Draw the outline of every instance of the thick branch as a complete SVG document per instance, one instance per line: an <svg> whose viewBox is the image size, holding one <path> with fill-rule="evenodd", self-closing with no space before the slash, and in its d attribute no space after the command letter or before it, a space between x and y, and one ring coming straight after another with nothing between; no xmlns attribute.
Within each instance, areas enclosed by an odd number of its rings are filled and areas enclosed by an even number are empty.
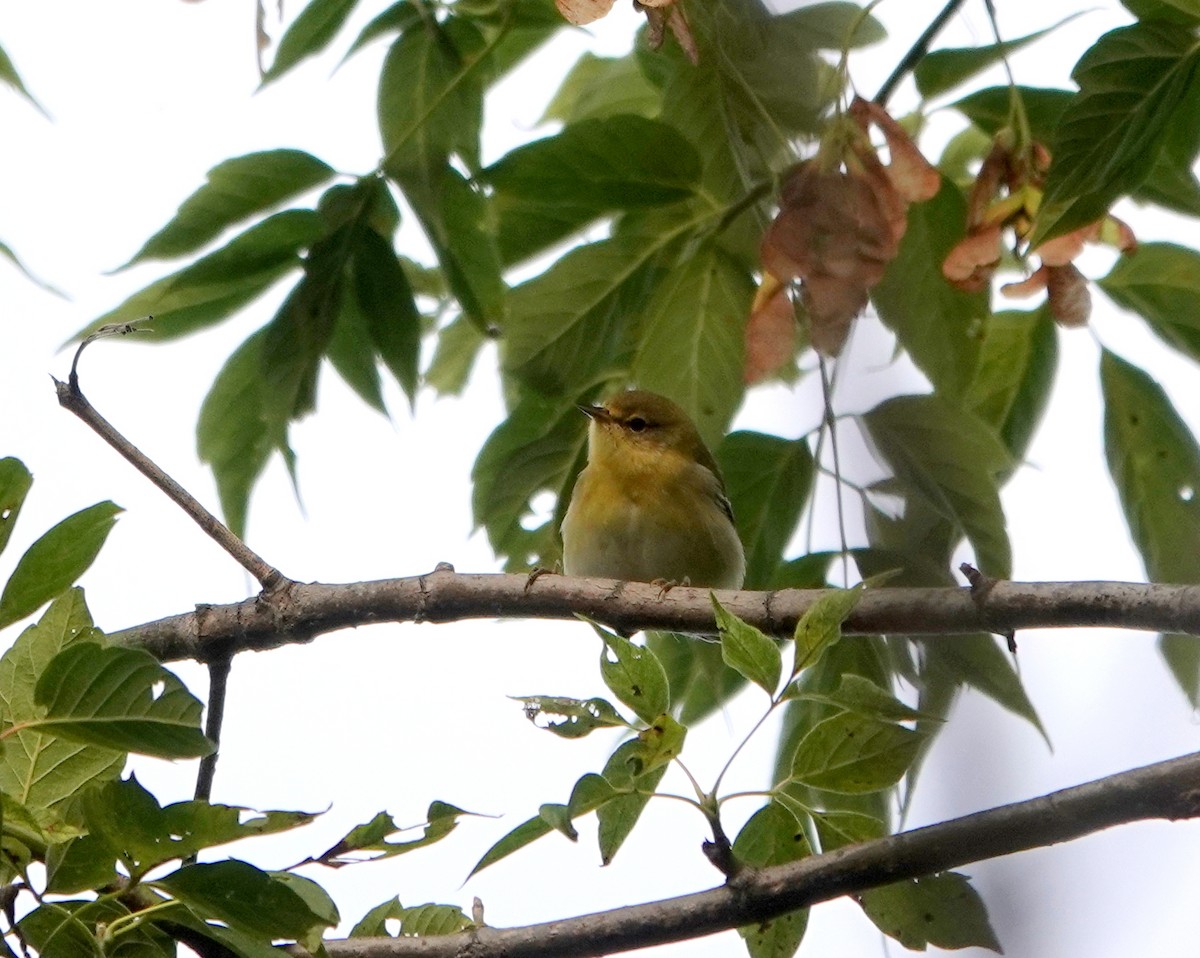
<svg viewBox="0 0 1200 958"><path fill-rule="evenodd" d="M578 613L623 630L658 629L710 635L716 630L707 590L678 587L666 592L648 584L543 574L533 582L521 575L459 574L446 565L424 576L348 584L298 584L266 601L259 597L227 605L199 607L196 611L140 625L115 634L116 641L149 650L162 660L197 659L300 642L337 629L380 622L446 622L477 618L542 618L572 620ZM982 588L869 588L844 627L848 634L938 635L986 631L1001 634L1023 629L1100 626L1200 635L1200 587L1107 582L1023 583L999 581ZM790 636L798 618L822 592L812 590L786 590L774 592L717 592L727 608L771 635Z"/></svg>
<svg viewBox="0 0 1200 958"><path fill-rule="evenodd" d="M1200 816L1200 752L1188 756L1128 771L1041 797L848 847L781 866L743 872L730 884L699 893L531 926L506 929L483 928L455 935L432 938L366 938L327 942L332 958L396 958L419 955L425 958L501 958L583 958L690 939L760 921L824 901L907 878L917 877L983 860L1078 838L1116 824L1151 818L1179 819Z"/></svg>

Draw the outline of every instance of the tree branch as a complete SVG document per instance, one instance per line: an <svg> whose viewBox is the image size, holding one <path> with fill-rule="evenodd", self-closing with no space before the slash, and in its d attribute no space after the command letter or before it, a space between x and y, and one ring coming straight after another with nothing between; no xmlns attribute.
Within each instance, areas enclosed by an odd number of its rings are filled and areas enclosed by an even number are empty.
<svg viewBox="0 0 1200 958"><path fill-rule="evenodd" d="M691 939L761 921L843 895L980 861L1078 838L1117 824L1156 818L1175 820L1200 816L1200 752L1136 769L1035 798L778 866L746 870L724 886L689 895L525 927L498 929L486 927L444 937L347 939L325 943L331 958L456 958L463 955L480 958L582 958ZM292 954L308 954L293 947Z"/></svg>
<svg viewBox="0 0 1200 958"><path fill-rule="evenodd" d="M259 596L233 604L209 606L114 633L112 639L124 645L145 648L163 661L197 659L306 642L318 635L349 627L382 622L447 622L478 618L537 618L571 620L580 614L623 630L657 629L700 634L716 633L708 590L676 587L663 594L657 585L545 574L532 581L524 575L460 574L444 563L429 574L414 577L347 584L297 584L267 601ZM1027 583L996 581L983 588L869 588L843 627L847 634L947 635L985 631L1000 634L1031 628L1106 627L1200 635L1200 587L1115 582ZM789 638L799 617L822 592L818 590L786 590L771 592L716 592L728 609L769 634Z"/></svg>

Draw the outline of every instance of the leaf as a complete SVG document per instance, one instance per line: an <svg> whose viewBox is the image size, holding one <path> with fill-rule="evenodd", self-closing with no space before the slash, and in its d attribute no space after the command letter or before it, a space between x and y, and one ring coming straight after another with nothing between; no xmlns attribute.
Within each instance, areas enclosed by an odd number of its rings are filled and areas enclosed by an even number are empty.
<svg viewBox="0 0 1200 958"><path fill-rule="evenodd" d="M1002 949L989 920L983 901L964 875L953 872L944 872L865 890L859 900L866 914L879 929L907 949L924 951L929 945L949 949L980 947L1001 953Z"/></svg>
<svg viewBox="0 0 1200 958"><path fill-rule="evenodd" d="M253 334L231 355L217 375L201 407L197 422L197 455L212 468L225 522L235 534L244 538L250 491L274 450L290 455L285 429L278 422L268 422L263 394L262 351L267 330L263 328Z"/></svg>
<svg viewBox="0 0 1200 958"><path fill-rule="evenodd" d="M669 693L665 671L653 652L591 622L594 630L604 644L600 659L601 676L608 687L619 700L634 711L637 716L647 723L652 723L669 709Z"/></svg>
<svg viewBox="0 0 1200 958"><path fill-rule="evenodd" d="M1163 23L1153 22L1118 28L1103 35L1080 60L1071 74L1081 90L1061 120L1050 148L1054 157L1031 242L1032 247L1100 218L1117 198L1133 191L1144 182L1157 161L1173 124L1195 119L1177 116L1177 108L1188 98L1200 59L1200 49L1191 33Z"/></svg>
<svg viewBox="0 0 1200 958"><path fill-rule="evenodd" d="M438 331L434 355L424 373L423 380L441 396L461 395L466 386L477 357L487 339L466 316L461 314Z"/></svg>
<svg viewBox="0 0 1200 958"><path fill-rule="evenodd" d="M300 250L317 241L324 232L322 218L313 210L294 209L275 213L236 236L222 247L202 257L188 266L149 285L91 323L76 335L82 338L104 325L153 316L153 320L138 327L146 333L141 339L169 339L191 334L220 322L263 293L281 277L301 266Z"/></svg>
<svg viewBox="0 0 1200 958"><path fill-rule="evenodd" d="M887 36L884 26L858 4L849 2L815 2L774 17L773 28L787 33L797 42L813 48L840 51L874 44L883 41Z"/></svg>
<svg viewBox="0 0 1200 958"><path fill-rule="evenodd" d="M1007 452L991 428L965 410L957 410L933 396L902 396L886 401L861 417L876 451L891 467L908 495L917 494L965 533L974 548L978 563L985 573L999 579L1011 576L1011 554L996 476L1010 467Z"/></svg>
<svg viewBox="0 0 1200 958"><path fill-rule="evenodd" d="M789 680L806 668L810 668L819 661L827 649L841 638L841 625L857 605L863 595L863 587L861 583L851 588L828 591L813 602L797 622L793 636L795 647L795 662Z"/></svg>
<svg viewBox="0 0 1200 958"><path fill-rule="evenodd" d="M4 49L0 47L0 82L8 86L23 97L41 113L48 118L50 116L31 94L21 78L13 62Z"/></svg>
<svg viewBox="0 0 1200 958"><path fill-rule="evenodd" d="M841 712L819 722L801 739L792 762L791 781L822 790L853 794L877 791L894 785L904 774L915 756L922 737L917 733L901 726L849 713Z"/></svg>
<svg viewBox="0 0 1200 958"><path fill-rule="evenodd" d="M623 793L612 797L598 789L592 789L597 800L603 799L602 803L597 805L598 827L598 842L602 864L608 865L633 829L650 798L666 771L668 765L664 763L643 771L643 745L636 740L623 742L611 755L603 770L603 776L617 792Z"/></svg>
<svg viewBox="0 0 1200 958"><path fill-rule="evenodd" d="M723 662L763 689L772 698L780 681L782 667L781 653L776 642L754 627L746 623L725 609L713 594L709 593L718 625Z"/></svg>
<svg viewBox="0 0 1200 958"><path fill-rule="evenodd" d="M662 108L662 93L648 80L639 65L636 55L631 54L623 57L600 57L586 50L566 74L540 119L540 123L557 120L569 125L586 119L600 119L622 114L654 118Z"/></svg>
<svg viewBox="0 0 1200 958"><path fill-rule="evenodd" d="M694 636L680 633L647 632L646 644L660 660L668 677L670 697L673 711L684 725L694 725L720 708L745 686L745 678L724 663L720 644L700 641Z"/></svg>
<svg viewBox="0 0 1200 958"><path fill-rule="evenodd" d="M117 879L116 862L117 854L108 843L92 835L82 835L63 842L50 844L47 849L46 859L47 877L45 891L61 895L76 894L107 886Z"/></svg>
<svg viewBox="0 0 1200 958"><path fill-rule="evenodd" d="M14 457L6 457L0 460L0 553L4 552L27 494L32 484L32 476L21 460Z"/></svg>
<svg viewBox="0 0 1200 958"><path fill-rule="evenodd" d="M283 881L239 860L230 859L219 862L187 865L168 875L148 884L171 895L191 908L200 916L221 921L242 932L262 938L302 939L311 931L331 924L325 918L314 913L302 898Z"/></svg>
<svg viewBox="0 0 1200 958"><path fill-rule="evenodd" d="M335 36L357 4L357 0L310 0L280 39L272 65L262 76L263 86L281 77L300 62L322 51Z"/></svg>
<svg viewBox="0 0 1200 958"><path fill-rule="evenodd" d="M504 369L532 389L546 396L575 397L581 384L592 384L626 348L632 321L649 297L659 261L673 246L689 224L676 224L664 233L629 233L574 248L539 275L512 289L504 332L502 360Z"/></svg>
<svg viewBox="0 0 1200 958"><path fill-rule="evenodd" d="M1200 583L1200 499L1197 495L1197 478L1200 474L1200 448L1187 425L1182 420L1161 387L1145 372L1105 350L1101 362L1101 382L1105 405L1105 454L1131 536L1140 553L1148 577L1157 583ZM1192 681L1182 689L1192 703L1200 702L1200 678L1194 666L1195 654L1181 653L1195 638L1164 639L1163 646L1176 677Z"/></svg>
<svg viewBox="0 0 1200 958"><path fill-rule="evenodd" d="M339 68L353 55L374 40L391 32L401 33L420 21L420 11L408 0L397 0L374 17L364 26L346 52L339 64Z"/></svg>
<svg viewBox="0 0 1200 958"><path fill-rule="evenodd" d="M474 927L474 923L457 906L441 904L429 903L404 909L402 918L400 934L405 937L439 936L452 934Z"/></svg>
<svg viewBox="0 0 1200 958"><path fill-rule="evenodd" d="M501 255L506 263L520 262L586 227L607 212L665 205L689 198L700 174L700 160L690 142L673 127L661 121L623 114L609 117L583 120L565 126L560 133L513 149L481 174L482 180L493 188Z"/></svg>
<svg viewBox="0 0 1200 958"><path fill-rule="evenodd" d="M714 244L708 242L665 275L660 281L644 308L630 376L640 387L673 397L689 414L707 444L714 447L726 433L731 420L745 393L742 378L743 329L754 289L748 274Z"/></svg>
<svg viewBox="0 0 1200 958"><path fill-rule="evenodd" d="M883 821L866 814L848 811L828 811L811 814L822 852L827 853L842 847L885 836L887 832Z"/></svg>
<svg viewBox="0 0 1200 958"><path fill-rule="evenodd" d="M399 921L403 916L405 911L397 895L373 907L354 925L347 938L370 937L381 937L389 934L386 924L388 920Z"/></svg>
<svg viewBox="0 0 1200 958"><path fill-rule="evenodd" d="M109 500L81 510L61 521L36 540L23 554L0 595L0 628L22 619L71 586L93 563L122 509Z"/></svg>
<svg viewBox="0 0 1200 958"><path fill-rule="evenodd" d="M226 160L209 170L206 175L207 182L183 202L172 220L152 236L121 269L152 259L167 259L193 252L214 239L224 230L259 212L263 212L327 181L335 172L331 167L307 152L293 149L277 149L247 154Z"/></svg>
<svg viewBox="0 0 1200 958"><path fill-rule="evenodd" d="M354 289L357 305L366 321L366 329L375 348L411 402L415 401L418 378L421 331L421 319L411 286L390 242L368 228L361 235L353 257Z"/></svg>
<svg viewBox="0 0 1200 958"><path fill-rule="evenodd" d="M912 721L921 718L931 718L906 705L889 692L863 676L848 674L842 677L839 686L830 693L800 692L796 697L829 704L856 714L886 722Z"/></svg>
<svg viewBox="0 0 1200 958"><path fill-rule="evenodd" d="M942 276L941 265L950 251L963 236L967 217L967 205L959 188L945 179L934 199L909 206L907 225L897 256L888 266L882 281L871 290L871 298L882 320L896 335L899 342L942 397L954 402L963 394L975 372L984 328L990 311L987 291L968 293L951 286Z"/></svg>
<svg viewBox="0 0 1200 958"><path fill-rule="evenodd" d="M380 812L371 821L353 829L333 846L311 860L332 867L337 867L362 861L373 861L397 856L436 843L456 828L460 816L473 814L455 806L441 801L434 801L429 805L422 837L402 842L387 842L386 837L412 829L399 826L385 812ZM348 857L356 853L370 853L355 857Z"/></svg>
<svg viewBox="0 0 1200 958"><path fill-rule="evenodd" d="M811 855L812 851L802 826L794 814L778 802L770 802L754 814L741 829L733 843L733 852L738 861L753 867L762 867L795 861ZM738 931L744 940L751 958L791 958L798 948L807 926L808 909L801 909L754 924L740 927Z"/></svg>
<svg viewBox="0 0 1200 958"><path fill-rule="evenodd" d="M925 55L917 64L913 72L914 79L921 96L928 99L946 92L993 65L1004 61L1012 54L1028 46L1069 22L1080 14L1076 14L1064 18L1054 25L1022 37L978 47L935 50Z"/></svg>
<svg viewBox="0 0 1200 958"><path fill-rule="evenodd" d="M125 754L111 749L84 745L26 728L13 733L13 726L42 716L34 700L35 683L53 658L74 643L94 640L100 634L94 629L80 589L67 591L54 600L36 625L27 627L0 659L0 733L6 734L6 746L0 753L0 792L27 807L36 816L50 809L58 810L74 799L89 784L118 776L125 761Z"/></svg>
<svg viewBox="0 0 1200 958"><path fill-rule="evenodd" d="M1002 86L986 88L970 94L950 105L961 112L992 137L1011 124L1012 95L1019 96L1034 140L1044 143L1050 142L1061 118L1076 97L1074 91L1051 88L1038 88L1018 85L1014 87Z"/></svg>
<svg viewBox="0 0 1200 958"><path fill-rule="evenodd" d="M625 760L636 776L648 775L662 768L681 754L686 736L687 729L668 714L662 714L646 728L638 732L637 736L633 743L638 747L632 749Z"/></svg>
<svg viewBox="0 0 1200 958"><path fill-rule="evenodd" d="M92 901L67 901L44 904L21 919L18 927L23 943L36 949L39 958L80 958L118 953L136 958L171 958L176 943L151 922L132 926L128 920L132 914L126 906L110 897ZM125 919L118 937L108 935L108 928L120 919ZM100 942L103 938L110 948L102 948Z"/></svg>
<svg viewBox="0 0 1200 958"><path fill-rule="evenodd" d="M523 703L526 717L537 725L538 718L545 718L545 724L537 726L564 738L577 738L582 737L599 728L618 727L632 727L606 699L595 697L585 700L551 696L521 696L512 698ZM551 717L561 717L561 721L556 721Z"/></svg>
<svg viewBox="0 0 1200 958"><path fill-rule="evenodd" d="M1162 20L1187 27L1195 25L1200 19L1200 4L1195 0L1121 0L1122 4L1141 20Z"/></svg>
<svg viewBox="0 0 1200 958"><path fill-rule="evenodd" d="M67 298L63 292L47 282L41 279L28 268L9 245L0 240L0 256L7 260L28 280L46 291L62 298Z"/></svg>
<svg viewBox="0 0 1200 958"><path fill-rule="evenodd" d="M371 341L366 320L353 296L345 296L325 351L325 357L341 377L366 404L378 412L387 415L386 405L383 397L381 380L377 366L374 345Z"/></svg>
<svg viewBox="0 0 1200 958"><path fill-rule="evenodd" d="M1014 463L1021 461L1040 422L1048 401L1058 359L1057 334L1047 307L1031 312L1008 311L995 314L988 325L974 379L968 388L965 398L968 409L995 429Z"/></svg>
<svg viewBox="0 0 1200 958"><path fill-rule="evenodd" d="M1002 650L993 636L984 634L950 636L944 641L923 643L928 665L944 669L958 682L964 682L992 699L1009 711L1030 722L1050 746L1049 736L1033 704L1023 686L1011 658Z"/></svg>
<svg viewBox="0 0 1200 958"><path fill-rule="evenodd" d="M1195 314L1200 307L1200 252L1175 244L1151 242L1139 245L1133 254L1120 257L1107 275L1098 281L1098 286L1119 305L1140 315L1160 338L1179 351L1195 360L1200 360L1200 318Z"/></svg>
<svg viewBox="0 0 1200 958"><path fill-rule="evenodd" d="M528 568L532 562L550 569L559 557L557 525L552 522L541 540L521 526L530 509L530 500L540 491L550 489L558 494L562 510L566 508L568 485L586 446L585 420L571 404L530 395L522 399L485 442L472 469L472 507L475 524L485 527L489 542L497 555L511 557L505 568Z"/></svg>
<svg viewBox="0 0 1200 958"><path fill-rule="evenodd" d="M45 707L45 717L28 723L34 728L89 744L169 758L191 758L209 754L214 748L200 730L201 702L189 693L179 680L144 650L100 646L94 642L75 642L53 657L37 681L34 702Z"/></svg>

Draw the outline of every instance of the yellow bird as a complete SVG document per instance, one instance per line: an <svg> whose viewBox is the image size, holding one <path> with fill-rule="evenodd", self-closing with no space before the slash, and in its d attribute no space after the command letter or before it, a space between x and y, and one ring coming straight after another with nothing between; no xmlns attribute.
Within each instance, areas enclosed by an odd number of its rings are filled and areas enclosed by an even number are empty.
<svg viewBox="0 0 1200 958"><path fill-rule="evenodd" d="M601 405L580 405L580 410L589 417L588 464L580 473L561 527L565 574L732 589L743 586L745 559L719 468L687 413L671 399L649 391L631 390L617 393Z"/></svg>

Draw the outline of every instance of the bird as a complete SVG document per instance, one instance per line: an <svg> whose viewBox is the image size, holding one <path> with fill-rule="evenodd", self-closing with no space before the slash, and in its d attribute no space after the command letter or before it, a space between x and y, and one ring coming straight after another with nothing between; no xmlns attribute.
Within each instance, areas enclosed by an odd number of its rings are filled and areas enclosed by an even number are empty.
<svg viewBox="0 0 1200 958"><path fill-rule="evenodd" d="M577 406L588 419L588 461L577 479L561 527L565 574L709 588L740 589L745 576L745 557L719 467L687 413L673 400L651 391L632 389L616 393L601 404Z"/></svg>

